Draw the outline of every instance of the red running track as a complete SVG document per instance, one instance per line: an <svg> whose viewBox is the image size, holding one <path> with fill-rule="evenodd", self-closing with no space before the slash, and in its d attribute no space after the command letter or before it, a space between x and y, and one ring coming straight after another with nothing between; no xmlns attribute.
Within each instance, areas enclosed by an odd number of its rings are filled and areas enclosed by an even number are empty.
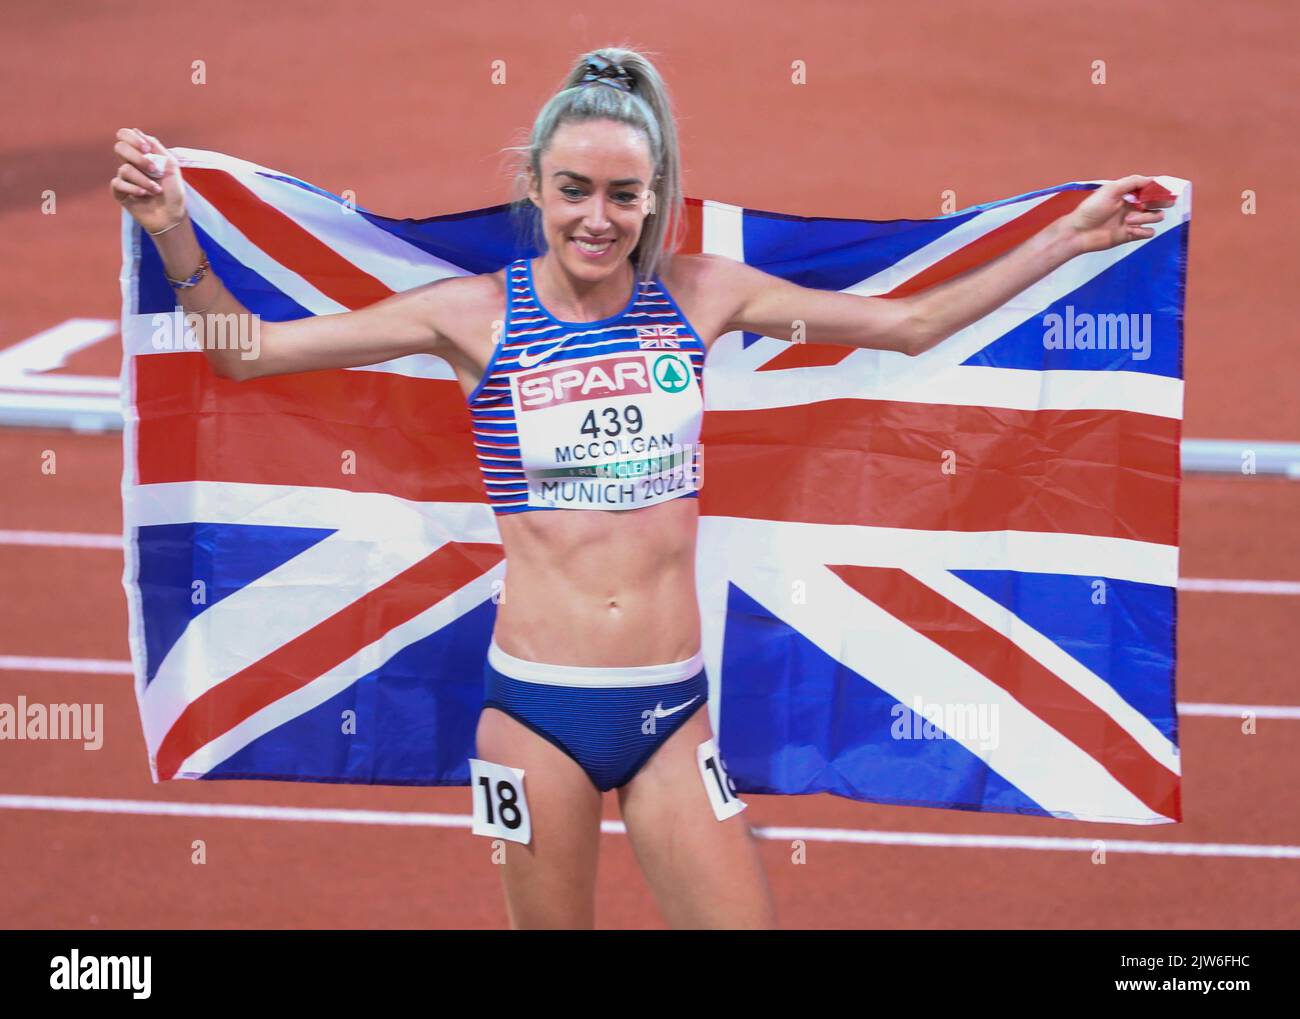
<svg viewBox="0 0 1300 1019"><path fill-rule="evenodd" d="M77 316L117 317L117 211L107 194L115 128L138 125L170 144L215 149L288 170L390 215L422 216L492 205L506 198L496 149L514 142L577 52L624 39L657 54L676 98L690 194L781 212L880 218L934 216L946 188L961 207L1068 180L1166 172L1195 182L1195 211L1187 316L1186 435L1295 440L1300 433L1289 295L1300 257L1287 232L1300 210L1288 170L1296 164L1295 91L1282 86L1300 16L1291 4L1257 5L1248 16L1208 5L1095 3L1074 11L1028 3L917 5L666 3L631 36L621 13L600 5L531 6L491 2L440 11L406 0L324 11L236 4L169 11L165 21L127 4L10 6L5 24L13 39L0 82L26 101L10 109L0 168L0 346ZM20 808L0 799L0 922L15 927L502 927L507 918L488 843L465 828L161 816ZM1297 859L1112 852L1100 866L1087 851L807 842L806 864L793 863L789 838L761 843L785 927L1295 927ZM1162 827L1119 826L862 804L831 797L751 797L750 823L864 831L1132 840L1155 845L1298 845L1296 720L1264 718L1249 736L1236 718L1192 715L1181 719L1186 822ZM108 737L98 752L55 743L0 743L0 795L466 815L469 791L242 782L151 784L129 676L0 669L0 700L102 701ZM0 544L0 655L127 660L120 551ZM1300 596L1187 592L1180 597L1180 704L1298 705L1292 637L1300 620ZM37 431L0 432L0 530L120 534L120 437ZM1299 486L1267 479L1191 478L1183 487L1183 576L1300 580ZM662 926L625 837L603 837L597 921L602 928ZM80 354L65 371L116 374L119 351L109 342ZM507 85L490 85L491 61L506 60ZM794 59L807 62L808 86L790 85ZM57 451L58 475L40 473L42 451ZM205 60L207 84L191 84L191 60ZM1090 83L1093 60L1106 61L1107 84ZM55 191L57 215L41 214L40 194ZM1258 215L1241 214L1244 190L1257 194ZM191 863L193 840L207 844L207 864Z"/></svg>

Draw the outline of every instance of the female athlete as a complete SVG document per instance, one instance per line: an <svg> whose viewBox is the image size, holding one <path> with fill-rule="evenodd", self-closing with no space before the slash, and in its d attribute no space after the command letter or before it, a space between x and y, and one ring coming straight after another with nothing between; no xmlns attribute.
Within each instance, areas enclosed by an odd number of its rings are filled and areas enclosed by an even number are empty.
<svg viewBox="0 0 1300 1019"><path fill-rule="evenodd" d="M284 373L368 365L419 352L449 361L467 398L486 491L499 526L509 572L485 669L485 703L475 735L481 760L523 770L532 830L529 845L508 845L503 873L509 920L515 928L592 927L602 792L614 788L636 857L668 924L678 928L762 928L776 925L773 902L754 840L742 814L719 820L706 793L696 749L711 738L694 569L698 500L694 476L704 355L718 337L738 329L789 340L801 321L805 340L920 354L993 310L1077 254L1152 236L1162 213L1124 199L1151 179L1137 174L1102 186L1072 211L994 262L906 298L884 299L804 288L723 256L677 254L683 208L678 143L667 89L652 62L633 49L605 48L583 55L539 113L524 151L527 196L516 204L535 220L538 258L518 260L493 273L443 279L354 311L261 325L261 356L245 361L236 350L206 349L215 372L238 381ZM152 236L185 311L226 315L248 312L210 270L187 214L179 164L156 137L121 128L114 149L123 161L110 185L113 195Z"/></svg>

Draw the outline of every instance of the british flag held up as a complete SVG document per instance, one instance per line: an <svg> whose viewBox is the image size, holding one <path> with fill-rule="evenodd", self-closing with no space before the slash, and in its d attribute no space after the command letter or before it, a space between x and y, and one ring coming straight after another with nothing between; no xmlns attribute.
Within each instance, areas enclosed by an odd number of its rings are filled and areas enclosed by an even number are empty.
<svg viewBox="0 0 1300 1019"><path fill-rule="evenodd" d="M834 793L859 800L1133 823L1180 820L1178 736L1174 689L1183 305L1191 190L1186 180L1158 177L1178 198L1150 239L1078 257L921 356L736 334L720 337L707 358L697 577L712 720L732 778L741 793ZM125 583L137 696L154 777L467 785L486 653L504 569L498 532L475 465L465 398L448 363L423 354L365 367L233 381L215 376L201 350L159 340L182 318L152 242L122 213ZM383 218L295 177L218 153L178 148L190 215L214 270L244 305L269 322L351 310L444 276L490 272L527 253L504 206L419 220ZM688 199L689 250L726 254L803 285L882 297L907 295L997 257L1077 205L1099 182L1072 182L926 220L875 221L795 217ZM643 328L641 346L676 347L676 338Z"/></svg>

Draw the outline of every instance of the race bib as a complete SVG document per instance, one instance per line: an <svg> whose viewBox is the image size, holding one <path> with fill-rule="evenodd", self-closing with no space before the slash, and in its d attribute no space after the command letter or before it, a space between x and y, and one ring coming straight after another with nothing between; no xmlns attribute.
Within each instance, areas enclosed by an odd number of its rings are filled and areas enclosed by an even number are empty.
<svg viewBox="0 0 1300 1019"><path fill-rule="evenodd" d="M471 789L473 798L472 823L472 834L489 836L527 845L531 839L531 822L524 789L524 771L470 757Z"/></svg>
<svg viewBox="0 0 1300 1019"><path fill-rule="evenodd" d="M715 740L711 738L697 747L697 763L715 816L720 822L744 810L747 804L739 798L734 784L727 773L717 749Z"/></svg>
<svg viewBox="0 0 1300 1019"><path fill-rule="evenodd" d="M680 351L651 349L616 353L555 363L510 375L522 467L526 476L529 506L559 508L631 509L660 503L701 487L699 436L704 401L688 355Z"/></svg>

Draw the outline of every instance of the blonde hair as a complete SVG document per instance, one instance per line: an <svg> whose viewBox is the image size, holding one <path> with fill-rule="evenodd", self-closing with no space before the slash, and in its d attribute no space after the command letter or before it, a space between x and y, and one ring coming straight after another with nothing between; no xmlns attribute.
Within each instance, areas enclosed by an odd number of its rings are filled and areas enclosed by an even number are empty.
<svg viewBox="0 0 1300 1019"><path fill-rule="evenodd" d="M670 98L664 81L651 61L639 51L620 47L604 47L582 55L575 63L556 92L539 111L526 144L506 147L500 151L515 153L511 215L521 229L520 238L528 237L539 251L547 250L540 211L527 199L530 173L541 179L540 159L547 150L555 132L562 124L609 118L640 130L647 139L654 168L649 188L655 192L654 210L644 219L641 236L631 256L638 278L649 279L661 271L679 248L685 225L680 153ZM621 66L632 80L632 90L627 92L597 83L582 83L589 59L599 57Z"/></svg>

